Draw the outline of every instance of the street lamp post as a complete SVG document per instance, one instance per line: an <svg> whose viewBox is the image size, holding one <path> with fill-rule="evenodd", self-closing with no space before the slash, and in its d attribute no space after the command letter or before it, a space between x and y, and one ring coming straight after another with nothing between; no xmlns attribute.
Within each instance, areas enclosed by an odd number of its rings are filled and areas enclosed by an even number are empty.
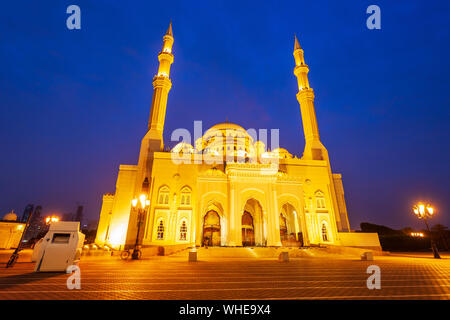
<svg viewBox="0 0 450 320"><path fill-rule="evenodd" d="M434 241L434 239L428 224L427 219L431 218L433 216L434 212L434 208L429 204L425 205L421 203L419 203L413 207L413 211L419 219L423 219L430 235L431 241L432 250L434 255L434 258L439 259L441 258L438 252L437 247Z"/></svg>
<svg viewBox="0 0 450 320"><path fill-rule="evenodd" d="M132 206L136 211L137 209L137 233L135 245L132 254L132 259L136 260L140 258L141 252L139 249L139 238L141 225L147 209L150 204L150 200L147 200L147 198L145 194L141 194L139 198L140 199L134 198L132 201Z"/></svg>

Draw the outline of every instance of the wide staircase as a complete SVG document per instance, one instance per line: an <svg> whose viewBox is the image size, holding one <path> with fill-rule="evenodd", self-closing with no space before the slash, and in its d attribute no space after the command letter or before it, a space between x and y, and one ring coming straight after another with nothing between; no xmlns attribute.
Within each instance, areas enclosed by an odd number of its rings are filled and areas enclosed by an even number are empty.
<svg viewBox="0 0 450 320"><path fill-rule="evenodd" d="M363 252L371 251L373 250L345 247L201 247L197 247L198 255L198 260L205 259L223 258L230 259L271 259L278 258L281 252L288 251L290 258L353 258L359 258ZM183 250L172 255L174 256L187 256L189 250ZM380 255L382 252L373 251L373 255Z"/></svg>

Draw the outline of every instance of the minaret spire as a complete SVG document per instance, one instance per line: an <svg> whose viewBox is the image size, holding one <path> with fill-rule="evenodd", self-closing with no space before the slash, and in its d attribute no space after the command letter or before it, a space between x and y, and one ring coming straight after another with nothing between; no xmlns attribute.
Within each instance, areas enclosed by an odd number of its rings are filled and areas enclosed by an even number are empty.
<svg viewBox="0 0 450 320"><path fill-rule="evenodd" d="M300 45L297 38L296 34L294 35L295 37L294 51L298 49L301 49Z"/></svg>
<svg viewBox="0 0 450 320"><path fill-rule="evenodd" d="M172 28L172 23L170 20L170 23L165 35L167 35L173 37Z"/></svg>
<svg viewBox="0 0 450 320"><path fill-rule="evenodd" d="M320 141L319 133L315 111L314 102L314 92L312 88L310 88L308 77L309 68L305 62L303 49L301 47L296 36L295 35L294 50L293 54L294 56L296 65L294 69L294 73L298 81L298 91L297 96L300 106L305 139L305 147L303 155L303 159L314 160L324 160L328 159L327 151Z"/></svg>
<svg viewBox="0 0 450 320"><path fill-rule="evenodd" d="M154 89L148 128L151 140L159 140L160 150L154 150L159 151L163 150L163 133L165 118L167 104L168 92L170 91L172 84L170 78L169 79L171 65L174 61L174 57L172 53L172 48L174 41L172 27L172 23L170 22L169 26L163 38L163 44L162 51L158 54L158 59L160 63L157 74L153 80L153 85Z"/></svg>

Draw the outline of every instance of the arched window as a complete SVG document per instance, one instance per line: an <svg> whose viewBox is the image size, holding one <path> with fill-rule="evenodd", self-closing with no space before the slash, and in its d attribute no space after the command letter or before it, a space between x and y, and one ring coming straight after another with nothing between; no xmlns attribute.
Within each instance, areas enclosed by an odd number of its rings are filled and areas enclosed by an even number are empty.
<svg viewBox="0 0 450 320"><path fill-rule="evenodd" d="M163 240L164 238L164 224L163 220L160 220L159 224L157 228L157 239L159 240Z"/></svg>
<svg viewBox="0 0 450 320"><path fill-rule="evenodd" d="M164 186L160 188L158 198L158 204L167 205L169 204L169 193L170 191L168 187L166 186Z"/></svg>
<svg viewBox="0 0 450 320"><path fill-rule="evenodd" d="M190 206L191 204L191 189L187 187L184 187L181 191L181 198L180 205L183 206Z"/></svg>
<svg viewBox="0 0 450 320"><path fill-rule="evenodd" d="M326 241L327 243L328 239L327 227L325 222L323 222L322 225L322 238L325 243Z"/></svg>
<svg viewBox="0 0 450 320"><path fill-rule="evenodd" d="M319 191L316 191L315 195L316 199L316 208L319 209L325 209L326 207L326 203L325 198L323 192Z"/></svg>
<svg viewBox="0 0 450 320"><path fill-rule="evenodd" d="M180 233L179 240L181 241L185 241L187 238L187 227L186 222L187 221L183 220L181 225L180 228Z"/></svg>

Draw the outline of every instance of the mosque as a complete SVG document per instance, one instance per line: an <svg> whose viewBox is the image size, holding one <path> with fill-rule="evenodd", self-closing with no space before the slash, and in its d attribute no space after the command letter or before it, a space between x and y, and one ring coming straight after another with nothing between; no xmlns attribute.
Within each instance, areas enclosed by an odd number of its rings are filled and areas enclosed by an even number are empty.
<svg viewBox="0 0 450 320"><path fill-rule="evenodd" d="M308 75L309 69L304 59L304 53L296 37L293 54L295 61L294 73L298 82L298 92L296 96L300 106L305 138L305 148L301 158L297 158L284 149L279 147L268 149L265 142L253 133L234 123L219 123L208 130L192 144L182 141L169 151L164 145L163 134L168 95L171 88L170 69L174 59L172 48L174 40L171 24L164 36L162 51L158 54L159 68L153 80L154 89L147 133L142 140L138 165L120 165L114 194L104 194L96 240L96 244L119 248L131 247L137 242L143 246L161 246L182 245L239 247L244 246L259 246L263 247L328 245L333 246L379 247L378 235L351 232L348 217L341 174L332 172L328 153L320 139L314 104L314 90L309 86Z"/></svg>

